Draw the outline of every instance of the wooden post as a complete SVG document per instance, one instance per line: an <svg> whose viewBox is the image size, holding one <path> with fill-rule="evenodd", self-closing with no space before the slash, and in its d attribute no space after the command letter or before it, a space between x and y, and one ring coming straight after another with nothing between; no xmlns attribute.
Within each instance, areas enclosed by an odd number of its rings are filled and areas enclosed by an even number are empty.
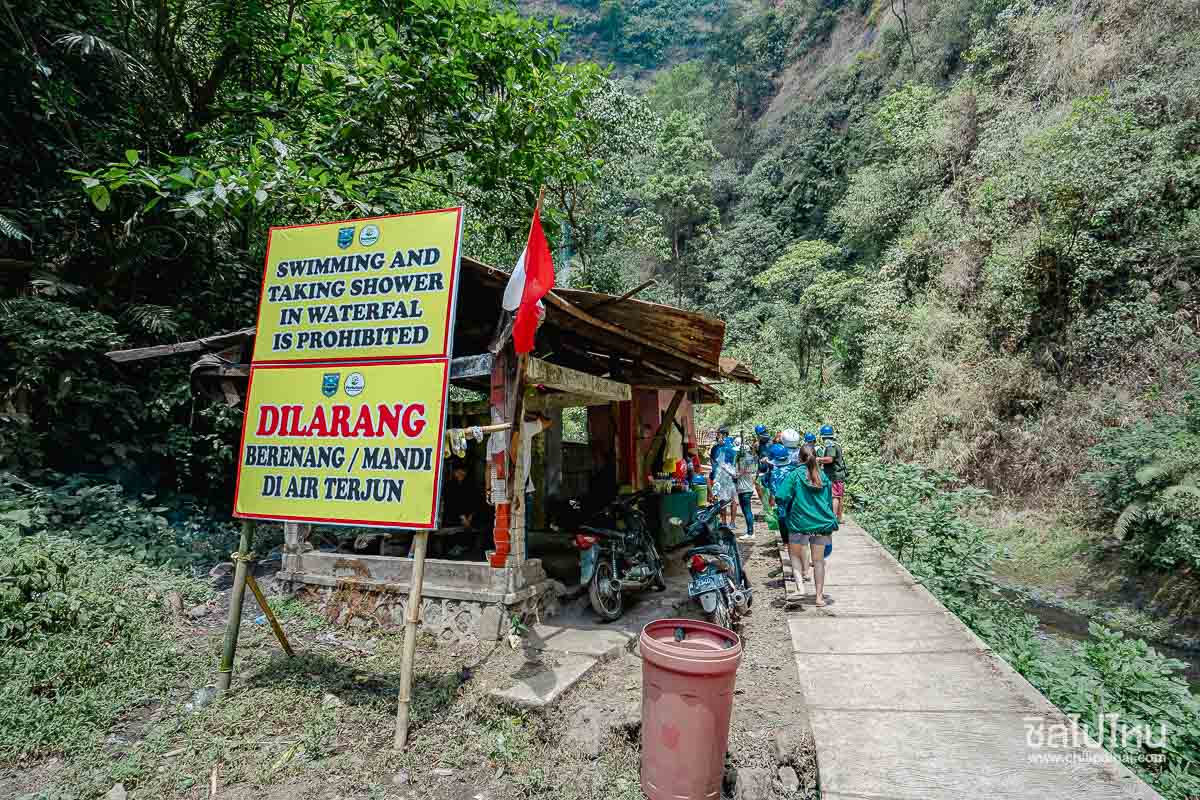
<svg viewBox="0 0 1200 800"><path fill-rule="evenodd" d="M235 571L222 656L218 678L218 693L224 693L230 688L233 668L241 620L247 574L251 563L251 551L255 529L255 522L243 519L239 550L235 555Z"/></svg>
<svg viewBox="0 0 1200 800"><path fill-rule="evenodd" d="M523 443L524 414L525 410L524 395L526 383L525 372L528 360L528 354L522 354L517 357L516 370L512 380L514 399L512 406L511 418L513 425L510 442L509 453L510 470L508 478L509 496L513 503L510 523L510 538L511 550L509 560L519 565L524 562L526 554L525 529L529 511L526 507L525 487L528 477L522 466L521 450Z"/></svg>
<svg viewBox="0 0 1200 800"><path fill-rule="evenodd" d="M509 470L507 450L491 455L492 502L495 508L495 518L493 534L494 549L488 558L493 569L505 566L510 552L511 503L512 499L508 489ZM490 411L493 424L515 422L509 415L509 401L510 384L508 378L508 364L512 355L506 346L495 355L491 377ZM514 424L513 428L519 432L519 425Z"/></svg>
<svg viewBox="0 0 1200 800"><path fill-rule="evenodd" d="M294 652L291 647L286 635L269 606L268 602L252 574L246 574L246 583L251 590L286 654L290 657L294 657Z"/></svg>
<svg viewBox="0 0 1200 800"><path fill-rule="evenodd" d="M394 746L396 750L404 750L407 741L409 713L411 701L412 678L416 644L420 619L425 558L429 532L422 529L414 535L412 576L405 617L405 636L403 644L397 718Z"/></svg>
<svg viewBox="0 0 1200 800"><path fill-rule="evenodd" d="M647 474L651 472L651 468L668 430L673 423L679 407L686 393L682 390L677 390L674 394L668 408L661 419L660 424L649 444L642 467L642 474Z"/></svg>

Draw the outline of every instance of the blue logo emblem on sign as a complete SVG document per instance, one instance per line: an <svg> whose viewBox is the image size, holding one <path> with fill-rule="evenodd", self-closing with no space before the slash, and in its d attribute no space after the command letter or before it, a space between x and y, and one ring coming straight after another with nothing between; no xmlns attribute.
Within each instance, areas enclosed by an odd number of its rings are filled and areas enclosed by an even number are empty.
<svg viewBox="0 0 1200 800"><path fill-rule="evenodd" d="M355 226L350 226L348 227L343 227L338 230L338 236L337 243L339 248L345 249L352 245L354 241Z"/></svg>
<svg viewBox="0 0 1200 800"><path fill-rule="evenodd" d="M327 397L332 397L337 394L340 378L340 373L324 373L322 383L322 394Z"/></svg>

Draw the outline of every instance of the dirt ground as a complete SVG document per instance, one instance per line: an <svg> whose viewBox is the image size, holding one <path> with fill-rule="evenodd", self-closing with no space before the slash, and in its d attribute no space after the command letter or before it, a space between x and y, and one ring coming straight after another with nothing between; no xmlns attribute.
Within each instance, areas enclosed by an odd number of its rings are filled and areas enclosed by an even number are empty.
<svg viewBox="0 0 1200 800"><path fill-rule="evenodd" d="M232 695L215 702L205 689L215 677L228 591L206 609L192 609L168 635L177 635L184 646L207 649L214 670L129 714L111 733L100 751L0 769L0 798L143 798L279 800L498 800L539 797L616 800L640 798L638 727L642 665L634 649L598 666L546 711L526 712L497 704L488 693L554 660L554 653L536 653L520 643L453 644L421 636L409 747L403 754L392 751L401 632L337 627L303 599L272 598L298 656L285 658L248 595ZM735 792L735 775L759 769L771 784L743 797L816 797L816 777L784 610L775 537L760 523L755 542L742 544L755 594L753 611L740 628L745 653L739 670L727 762L727 794ZM695 615L686 598L686 576L675 553L667 596L636 598L628 614ZM799 788L786 793L777 773L782 759L797 772ZM782 733L793 745L783 758L773 744ZM600 728L590 745L581 730Z"/></svg>

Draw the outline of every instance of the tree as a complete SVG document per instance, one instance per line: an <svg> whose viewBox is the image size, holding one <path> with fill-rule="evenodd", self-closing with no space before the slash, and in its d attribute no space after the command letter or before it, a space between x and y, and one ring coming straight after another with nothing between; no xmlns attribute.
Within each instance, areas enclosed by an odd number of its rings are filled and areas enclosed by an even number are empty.
<svg viewBox="0 0 1200 800"><path fill-rule="evenodd" d="M627 279L627 264L642 258L654 263L666 259L667 244L662 234L660 220L647 218L647 209L635 209L637 202L634 196L648 165L645 143L657 137L662 124L644 99L627 91L614 81L600 81L586 99L581 117L596 128L597 135L575 142L573 156L582 163L594 163L598 170L595 180L577 180L575 175L550 182L547 195L555 201L552 210L562 214L570 250L577 262L571 269L571 285L599 291L619 291Z"/></svg>
<svg viewBox="0 0 1200 800"><path fill-rule="evenodd" d="M653 171L647 176L640 196L661 216L664 233L670 245L670 269L677 292L677 302L682 304L684 293L684 268L690 241L711 230L719 221L719 213L715 205L711 169L721 157L698 123L684 112L676 111L667 117L655 146Z"/></svg>

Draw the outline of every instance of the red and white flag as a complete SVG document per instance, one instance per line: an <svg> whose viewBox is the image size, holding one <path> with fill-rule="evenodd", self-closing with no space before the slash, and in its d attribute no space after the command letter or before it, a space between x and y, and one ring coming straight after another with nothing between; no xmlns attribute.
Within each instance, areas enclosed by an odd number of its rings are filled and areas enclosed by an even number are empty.
<svg viewBox="0 0 1200 800"><path fill-rule="evenodd" d="M531 352L533 346L539 317L544 311L540 309L540 300L555 286L555 277L550 250L540 223L540 200L535 210L526 246L518 260L505 290L502 304L505 310L516 310L513 332L514 349L518 354Z"/></svg>

